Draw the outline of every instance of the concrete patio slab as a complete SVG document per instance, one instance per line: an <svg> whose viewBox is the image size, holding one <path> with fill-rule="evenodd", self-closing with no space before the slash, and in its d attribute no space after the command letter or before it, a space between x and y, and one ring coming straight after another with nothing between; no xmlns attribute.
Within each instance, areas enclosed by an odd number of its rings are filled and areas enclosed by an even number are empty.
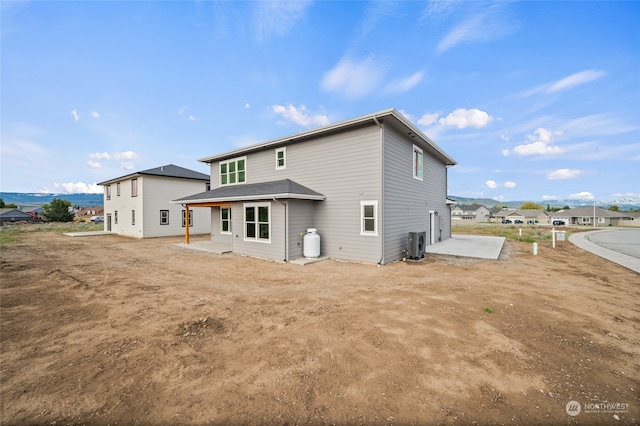
<svg viewBox="0 0 640 426"><path fill-rule="evenodd" d="M426 246L425 253L477 258L498 260L505 241L505 237L487 236L461 235L451 235L453 237L437 244Z"/></svg>

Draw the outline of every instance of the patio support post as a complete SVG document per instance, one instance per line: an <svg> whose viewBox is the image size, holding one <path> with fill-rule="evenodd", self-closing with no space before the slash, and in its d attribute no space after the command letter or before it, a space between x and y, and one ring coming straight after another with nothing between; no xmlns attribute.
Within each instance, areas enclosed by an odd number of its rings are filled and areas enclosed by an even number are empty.
<svg viewBox="0 0 640 426"><path fill-rule="evenodd" d="M190 243L189 234L189 204L186 204L185 207L185 232L186 244L188 244Z"/></svg>

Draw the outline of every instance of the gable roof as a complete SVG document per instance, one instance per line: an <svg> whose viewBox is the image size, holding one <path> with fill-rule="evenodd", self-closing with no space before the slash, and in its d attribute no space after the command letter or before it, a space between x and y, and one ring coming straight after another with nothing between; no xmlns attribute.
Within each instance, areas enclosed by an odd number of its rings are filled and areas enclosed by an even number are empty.
<svg viewBox="0 0 640 426"><path fill-rule="evenodd" d="M33 217L27 213L15 208L0 208L0 217L4 218L15 219L25 218L25 219Z"/></svg>
<svg viewBox="0 0 640 426"><path fill-rule="evenodd" d="M457 207L463 210L464 211L473 211L477 210L482 207L486 207L482 205L476 204L478 205L458 205Z"/></svg>
<svg viewBox="0 0 640 426"><path fill-rule="evenodd" d="M144 175L165 177L209 181L210 179L209 175L171 164L132 173L127 175L112 179L99 183L99 185L103 185L138 176L144 176Z"/></svg>
<svg viewBox="0 0 640 426"><path fill-rule="evenodd" d="M577 207L566 210L563 210L552 213L554 217L594 217L594 206L580 206L582 207ZM627 212L619 212L613 211L599 207L595 207L596 217L615 218L628 218L633 217Z"/></svg>
<svg viewBox="0 0 640 426"><path fill-rule="evenodd" d="M200 203L217 202L240 201L256 200L277 198L284 199L324 200L325 196L293 181L289 179L251 184L231 185L227 185L211 190L181 198L170 202L173 203Z"/></svg>
<svg viewBox="0 0 640 426"><path fill-rule="evenodd" d="M317 128L291 135L252 145L239 149L211 156L200 158L198 161L209 163L228 159L267 149L303 142L318 137L333 133L344 131L348 129L358 127L367 124L373 124L380 125L383 123L388 123L392 126L401 130L412 138L416 139L417 144L422 140L422 147L434 156L442 161L448 166L458 164L449 156L434 142L394 108L389 109L369 114Z"/></svg>

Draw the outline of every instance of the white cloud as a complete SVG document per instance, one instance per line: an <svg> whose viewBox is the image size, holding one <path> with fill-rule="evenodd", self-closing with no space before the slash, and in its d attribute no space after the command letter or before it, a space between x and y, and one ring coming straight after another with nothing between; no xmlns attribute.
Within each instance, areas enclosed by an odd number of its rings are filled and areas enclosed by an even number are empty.
<svg viewBox="0 0 640 426"><path fill-rule="evenodd" d="M568 76L556 81L546 83L525 92L523 96L530 96L534 94L541 93L549 94L568 89L591 82L600 78L605 75L605 72L593 70L585 70Z"/></svg>
<svg viewBox="0 0 640 426"><path fill-rule="evenodd" d="M110 155L106 152L102 152L104 153L95 153L89 154L89 158L93 159L97 159L99 160L101 159L108 160L110 159Z"/></svg>
<svg viewBox="0 0 640 426"><path fill-rule="evenodd" d="M91 114L92 117L96 119L100 118L100 114L96 111L92 111Z"/></svg>
<svg viewBox="0 0 640 426"><path fill-rule="evenodd" d="M577 178L581 173L581 171L576 169L568 169L559 169L555 171L551 172L547 175L547 179L553 180L566 179L570 179Z"/></svg>
<svg viewBox="0 0 640 426"><path fill-rule="evenodd" d="M323 126L329 124L330 122L327 116L322 114L311 115L307 109L306 106L302 105L298 108L290 104L286 105L287 106L277 105L272 106L273 111L283 117L286 121L295 123L304 127L317 126Z"/></svg>
<svg viewBox="0 0 640 426"><path fill-rule="evenodd" d="M70 113L76 122L78 122L80 118L80 116L78 114L76 109L74 109L70 111Z"/></svg>
<svg viewBox="0 0 640 426"><path fill-rule="evenodd" d="M259 40L269 37L274 34L279 35L285 35L299 21L303 18L307 8L311 5L311 1L277 1L264 1L254 3L253 19L256 33Z"/></svg>
<svg viewBox="0 0 640 426"><path fill-rule="evenodd" d="M558 200L559 198L559 197L552 195L543 195L542 198L543 201L549 201Z"/></svg>
<svg viewBox="0 0 640 426"><path fill-rule="evenodd" d="M97 162L89 160L86 163L90 168L97 169L102 167L102 164L99 162Z"/></svg>
<svg viewBox="0 0 640 426"><path fill-rule="evenodd" d="M325 73L321 81L321 88L327 91L341 94L348 98L353 99L361 98L375 89L381 80L383 72L382 68L372 57L368 57L359 61L352 60L348 58L344 58L332 69Z"/></svg>
<svg viewBox="0 0 640 426"><path fill-rule="evenodd" d="M59 190L62 189L64 192L69 194L74 193L103 193L103 187L96 184L98 183L87 184L79 181L75 183L71 182L65 183L54 183L54 187Z"/></svg>
<svg viewBox="0 0 640 426"><path fill-rule="evenodd" d="M499 3L494 3L471 16L467 17L464 21L455 26L437 45L436 50L441 53L446 51L461 43L470 42L486 42L496 40L511 34L516 28L514 21L502 13L503 4ZM448 10L450 5L446 5L442 10Z"/></svg>
<svg viewBox="0 0 640 426"><path fill-rule="evenodd" d="M121 168L127 170L131 170L135 168L135 162L141 158L139 154L132 151L124 151L119 153L113 154L112 158L119 163Z"/></svg>
<svg viewBox="0 0 640 426"><path fill-rule="evenodd" d="M509 188L514 188L516 187L516 183L515 182L507 181L505 182L504 183L504 187Z"/></svg>
<svg viewBox="0 0 640 426"><path fill-rule="evenodd" d="M485 183L486 186L492 189L498 188L497 187L497 183L495 181L491 180L487 180Z"/></svg>
<svg viewBox="0 0 640 426"><path fill-rule="evenodd" d="M593 81L605 75L604 71L587 70L585 71L579 72L564 78L552 84L546 91L547 93L551 93L567 89Z"/></svg>
<svg viewBox="0 0 640 426"><path fill-rule="evenodd" d="M459 129L470 127L480 128L485 126L494 119L487 112L476 109L468 109L460 108L462 109L457 109L445 117L440 119L439 122L442 125L456 126Z"/></svg>
<svg viewBox="0 0 640 426"><path fill-rule="evenodd" d="M551 145L555 136L560 135L560 132L553 132L544 128L538 128L534 133L528 136L528 138L532 143L521 144L513 148L512 152L517 155L521 156L540 155L553 155L565 152L563 148ZM508 150L503 150L502 152L505 157L511 152Z"/></svg>
<svg viewBox="0 0 640 426"><path fill-rule="evenodd" d="M453 0L430 0L427 6L422 14L423 16L433 20L441 20L451 14L455 7L460 2Z"/></svg>
<svg viewBox="0 0 640 426"><path fill-rule="evenodd" d="M426 113L419 119L417 124L423 126L428 126L432 124L436 123L439 117L439 113L435 113L431 114L430 113Z"/></svg>
<svg viewBox="0 0 640 426"><path fill-rule="evenodd" d="M250 104L249 103L245 103L245 109L249 109L250 108Z"/></svg>
<svg viewBox="0 0 640 426"><path fill-rule="evenodd" d="M191 121L196 121L198 120L194 117L196 116L190 115L189 115L188 120Z"/></svg>
<svg viewBox="0 0 640 426"><path fill-rule="evenodd" d="M417 85L423 79L424 73L420 71L421 72L417 72L410 76L400 80L396 80L390 83L386 90L387 93L403 93L407 92Z"/></svg>
<svg viewBox="0 0 640 426"><path fill-rule="evenodd" d="M592 193L584 191L584 192L575 193L568 196L569 199L588 200L593 200L596 198L595 197Z"/></svg>

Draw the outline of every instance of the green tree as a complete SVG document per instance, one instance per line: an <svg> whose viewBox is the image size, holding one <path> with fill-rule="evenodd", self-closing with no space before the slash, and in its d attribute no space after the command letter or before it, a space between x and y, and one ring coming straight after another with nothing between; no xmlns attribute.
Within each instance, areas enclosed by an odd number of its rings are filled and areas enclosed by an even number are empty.
<svg viewBox="0 0 640 426"><path fill-rule="evenodd" d="M520 208L526 210L543 210L543 206L539 204L535 203L531 201L526 201L528 202L524 202Z"/></svg>
<svg viewBox="0 0 640 426"><path fill-rule="evenodd" d="M73 221L74 215L70 210L71 202L61 199L53 199L50 204L43 205L44 214L43 215L47 220L57 222L69 222Z"/></svg>
<svg viewBox="0 0 640 426"><path fill-rule="evenodd" d="M613 206L610 206L608 210L613 211L614 211L618 212L619 210L619 206L615 205L611 205Z"/></svg>
<svg viewBox="0 0 640 426"><path fill-rule="evenodd" d="M18 207L16 204L12 203L6 204L0 197L0 208L14 208L14 209Z"/></svg>

